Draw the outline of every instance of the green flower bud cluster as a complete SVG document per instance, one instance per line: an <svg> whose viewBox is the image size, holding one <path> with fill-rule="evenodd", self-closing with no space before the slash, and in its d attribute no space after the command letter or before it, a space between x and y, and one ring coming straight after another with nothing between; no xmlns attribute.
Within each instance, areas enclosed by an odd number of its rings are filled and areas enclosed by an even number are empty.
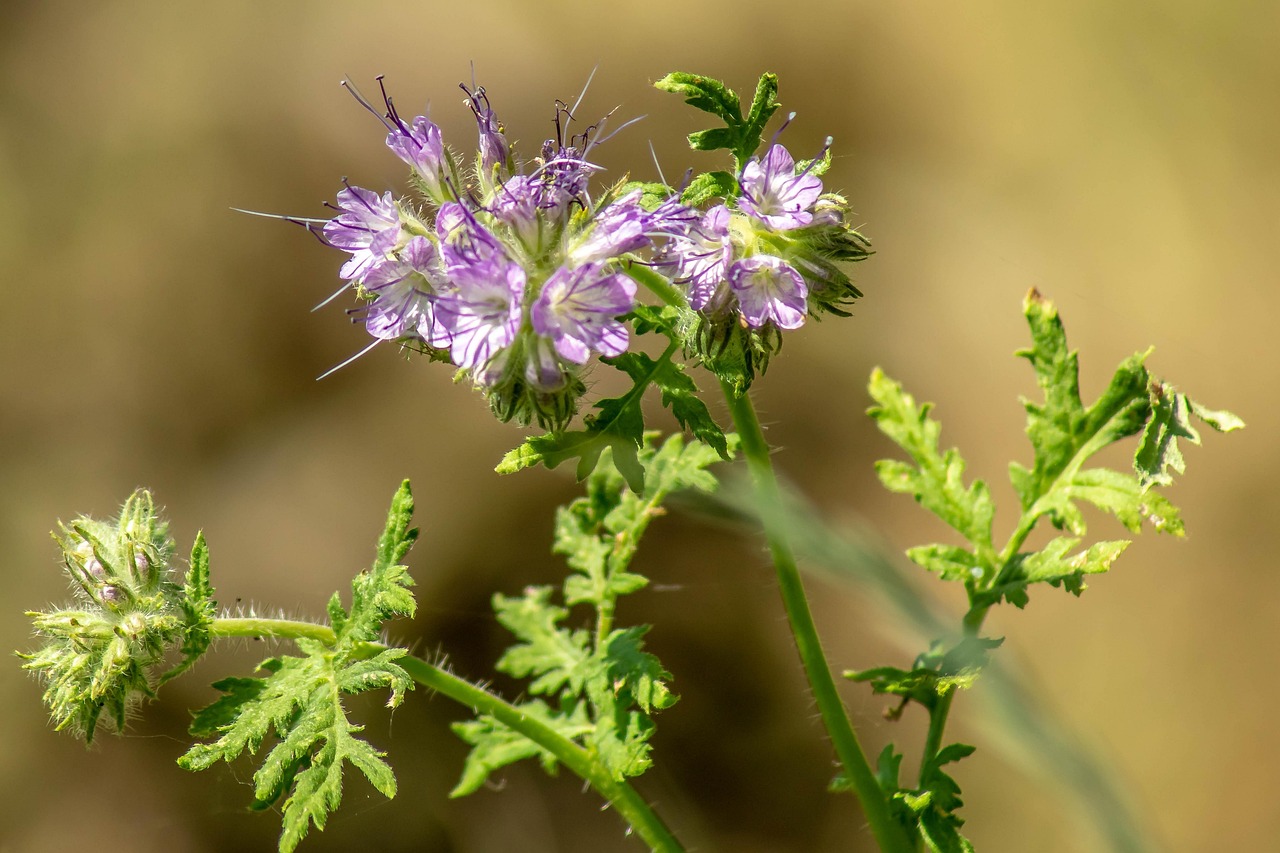
<svg viewBox="0 0 1280 853"><path fill-rule="evenodd" d="M52 534L62 549L64 568L72 582L77 604L64 609L28 612L37 635L45 640L41 648L30 654L21 654L25 669L36 673L47 686L43 697L58 730L70 729L90 742L103 714L118 731L132 706L153 695L157 679L152 671L171 647L180 646L187 628L181 607L182 588L169 577L174 544L167 534L167 522L158 518L151 494L141 489L128 498L116 522L105 522L79 517Z"/></svg>

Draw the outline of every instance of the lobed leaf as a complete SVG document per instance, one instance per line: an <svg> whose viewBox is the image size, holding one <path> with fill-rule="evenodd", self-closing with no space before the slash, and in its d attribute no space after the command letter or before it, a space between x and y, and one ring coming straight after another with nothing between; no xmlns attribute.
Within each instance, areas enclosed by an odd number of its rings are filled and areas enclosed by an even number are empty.
<svg viewBox="0 0 1280 853"><path fill-rule="evenodd" d="M870 394L877 404L869 410L879 429L912 457L914 465L894 460L882 460L875 465L883 485L892 491L912 494L918 502L960 533L974 546L975 561L968 568L978 565L994 571L995 555L992 539L993 503L987 485L979 479L966 488L963 481L965 462L957 450L939 451L940 424L929 416L930 404L917 405L913 397L877 368L872 374L869 386Z"/></svg>

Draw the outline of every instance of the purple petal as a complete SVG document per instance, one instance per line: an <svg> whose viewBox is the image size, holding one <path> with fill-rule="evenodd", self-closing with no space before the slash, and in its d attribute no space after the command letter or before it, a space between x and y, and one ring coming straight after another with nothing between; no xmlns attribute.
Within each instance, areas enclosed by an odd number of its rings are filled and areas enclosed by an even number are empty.
<svg viewBox="0 0 1280 853"><path fill-rule="evenodd" d="M602 264L589 264L571 269L559 269L549 278L531 309L531 318L535 332L551 340L562 357L577 364L586 363L592 350L606 356L617 356L626 351L628 339L626 326L616 318L630 311L634 304L636 284L623 274L605 272Z"/></svg>
<svg viewBox="0 0 1280 853"><path fill-rule="evenodd" d="M795 329L804 324L807 307L807 287L801 275L791 266L781 259L770 255L757 255L734 262L729 271L729 279L733 292L737 297L742 315L750 327L759 328L771 321L781 329Z"/></svg>

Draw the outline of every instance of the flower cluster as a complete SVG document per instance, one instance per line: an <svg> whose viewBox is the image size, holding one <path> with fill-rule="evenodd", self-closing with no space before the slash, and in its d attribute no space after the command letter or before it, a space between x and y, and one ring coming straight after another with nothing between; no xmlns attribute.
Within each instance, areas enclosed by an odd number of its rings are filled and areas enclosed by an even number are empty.
<svg viewBox="0 0 1280 853"><path fill-rule="evenodd" d="M690 212L675 204L646 209L639 189L624 194L618 186L593 199L587 185L599 168L586 158L602 132L600 126L567 137L561 120L573 121L570 109L556 105L557 137L544 143L539 157L524 165L517 160L483 88L463 89L478 126L478 151L468 168L444 145L440 129L424 115L405 121L383 89L385 112L356 97L387 126L386 146L410 167L422 204L349 185L338 194L337 215L320 230L326 242L351 254L339 273L369 301L358 311L373 338L413 343L451 361L484 391L498 417L557 428L568 422L583 391L582 370L593 356L616 357L628 349L628 328L621 319L634 308L637 287L625 270L633 254L653 247L653 240L683 230Z"/></svg>
<svg viewBox="0 0 1280 853"><path fill-rule="evenodd" d="M742 335L747 357L763 365L778 341L778 331L800 328L811 313L836 312L861 295L837 264L866 257L868 245L862 236L845 225L846 200L834 193L825 192L820 176L829 162L830 137L817 158L798 164L783 145L771 142L763 156L750 158L737 177L736 194L727 192L724 202L709 208L693 226L666 245L660 261L675 282L685 287L690 307L700 314L700 334L694 336L694 348L704 360L715 361L735 335Z"/></svg>
<svg viewBox="0 0 1280 853"><path fill-rule="evenodd" d="M138 491L126 503L117 522L109 523L81 517L62 527L56 537L62 549L64 565L80 601L73 609L28 613L45 642L37 652L24 656L24 668L37 673L46 684L45 700L59 729L70 727L90 741L103 713L117 729L122 727L131 705L153 692L154 682L150 670L182 639L184 622L181 611L179 587L170 579L169 563L174 548L165 523L158 518L149 492Z"/></svg>
<svg viewBox="0 0 1280 853"><path fill-rule="evenodd" d="M694 191L700 178L680 192L663 184L620 183L593 197L589 184L601 169L589 159L608 118L574 136L566 130L578 105L555 104L555 134L531 161L522 161L513 149L484 89L462 87L479 132L475 154L464 159L444 144L441 129L424 115L405 120L383 87L383 107L375 107L348 83L351 93L386 126L386 146L410 168L417 199L347 185L337 196L336 214L317 231L327 243L350 254L339 275L366 301L353 312L376 341L396 341L450 362L484 392L498 417L560 430L571 420L584 389L583 371L594 357L620 357L631 343L626 318L636 305L635 263L644 264L668 278L683 293L693 318L681 331L687 351L723 377L725 363L737 364L743 389L778 347L781 331L797 329L813 314L836 312L860 295L838 264L867 256L866 240L845 224L846 200L825 190L820 176L830 163L829 139L816 159L799 163L775 140L762 155L749 158L711 192Z"/></svg>

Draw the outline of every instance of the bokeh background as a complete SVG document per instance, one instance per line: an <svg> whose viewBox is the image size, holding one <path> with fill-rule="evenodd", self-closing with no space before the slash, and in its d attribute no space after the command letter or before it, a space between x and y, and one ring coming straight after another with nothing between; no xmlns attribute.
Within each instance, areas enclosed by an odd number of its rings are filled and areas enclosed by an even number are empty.
<svg viewBox="0 0 1280 853"><path fill-rule="evenodd" d="M836 137L829 185L845 190L879 253L856 271L867 296L851 321L815 323L793 337L755 395L783 471L834 520L865 519L894 551L941 533L907 498L881 492L871 462L892 452L864 417L866 375L876 363L936 405L945 433L1008 505L1007 460L1027 457L1017 396L1035 390L1029 368L1010 354L1025 341L1020 299L1034 285L1059 304L1082 363L1085 394L1097 394L1120 358L1154 343L1153 368L1208 404L1237 410L1250 429L1188 451L1190 472L1171 492L1191 530L1184 542L1145 536L1078 601L1051 589L989 621L1051 716L1109 766L1160 846L1174 851L1271 849L1280 833L1276 778L1280 575L1273 568L1276 498L1275 259L1280 237L1280 7L1264 1L1102 0L691 4L222 2L207 4L103 1L6 4L0 42L0 534L7 613L0 620L0 648L30 648L24 610L65 598L48 531L57 517L110 514L136 485L149 485L167 507L181 549L205 529L221 602L312 615L368 561L389 495L403 476L415 481L423 540L411 557L422 611L394 631L426 651L445 650L460 674L483 678L506 641L489 615L488 596L563 575L549 551L552 506L576 493L568 476L538 470L502 480L491 468L521 438L444 369L382 349L319 383L314 378L365 345L338 305L308 311L334 288L341 257L291 226L232 213L231 206L317 216L344 174L365 187L400 188L404 176L375 123L336 84L345 74L366 85L383 72L406 112L430 103L448 141L466 149L475 131L455 84L476 74L525 151L548 134L553 98L572 98L598 63L585 114L649 115L599 152L610 173L651 177L650 139L668 176L712 163L682 146L701 118L648 84L672 69L699 71L748 90L762 69L780 73L784 107L800 113L785 140L798 157ZM659 720L656 770L638 783L695 850L772 851L870 850L852 801L824 794L832 760L804 686L760 543L674 516L655 525L638 563L656 585L625 605L624 619L657 623L649 638L684 699ZM189 709L210 700L209 681L250 667L262 646L231 646L167 689L126 734L85 748L46 724L36 683L11 663L0 669L0 852L272 850L279 820L250 813L247 765L191 775L175 767ZM502 774L501 790L447 801L465 751L447 730L459 708L418 693L389 721L372 700L357 710L400 774L400 795L389 803L358 781L308 850L609 851L640 847L575 779L521 766ZM1060 787L1002 748L980 688L957 703L953 734L981 748L959 767L971 837L982 851L1086 851L1106 848ZM908 662L911 653L866 589L813 579L817 617L836 668ZM845 695L872 751L893 737L919 750L920 715L885 723L880 699L851 684ZM958 613L956 592L922 582L922 592ZM1093 532L1120 535L1101 518Z"/></svg>

